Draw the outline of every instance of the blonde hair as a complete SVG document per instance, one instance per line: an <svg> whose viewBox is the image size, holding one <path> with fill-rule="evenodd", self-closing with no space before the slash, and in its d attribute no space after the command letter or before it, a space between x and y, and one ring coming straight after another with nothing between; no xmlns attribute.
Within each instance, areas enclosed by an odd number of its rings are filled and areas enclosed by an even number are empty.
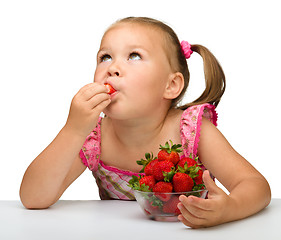
<svg viewBox="0 0 281 240"><path fill-rule="evenodd" d="M112 25L109 29L120 23L135 23L145 25L161 30L164 33L165 39L166 37L164 47L169 59L170 64L172 68L175 72L179 72L183 74L184 80L184 86L182 91L178 97L172 100L171 107L178 108L183 110L191 106L204 103L209 103L215 106L219 104L221 98L225 90L225 76L221 66L218 61L212 53L205 47L201 45L191 45L191 50L198 53L203 59L204 70L205 80L205 89L201 96L192 102L184 105L178 106L183 98L189 84L190 76L186 59L182 51L179 39L173 29L166 24L162 22L155 19L144 17L127 17L119 20Z"/></svg>

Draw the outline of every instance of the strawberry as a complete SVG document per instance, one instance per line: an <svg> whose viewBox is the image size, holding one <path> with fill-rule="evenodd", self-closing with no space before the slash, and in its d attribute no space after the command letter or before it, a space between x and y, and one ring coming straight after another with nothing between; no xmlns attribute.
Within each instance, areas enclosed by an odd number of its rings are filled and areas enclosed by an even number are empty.
<svg viewBox="0 0 281 240"><path fill-rule="evenodd" d="M157 211L159 207L157 206L153 206L153 202L148 202L150 201L146 200L144 206L144 210L146 214L150 215L154 212L158 212Z"/></svg>
<svg viewBox="0 0 281 240"><path fill-rule="evenodd" d="M159 161L154 164L152 168L152 174L157 181L163 181L165 177L163 173L164 172L171 172L174 167L174 165L171 161L165 160L167 161Z"/></svg>
<svg viewBox="0 0 281 240"><path fill-rule="evenodd" d="M152 175L153 174L152 170L154 165L158 162L158 159L155 159L153 160L146 165L144 169L144 170L145 175L149 176L147 175Z"/></svg>
<svg viewBox="0 0 281 240"><path fill-rule="evenodd" d="M156 193L155 196L157 196L160 200L164 201L168 201L170 199L171 195L169 194L160 194L163 193L169 193L173 191L173 187L172 183L162 181L158 181L160 182L157 182L154 186L152 190Z"/></svg>
<svg viewBox="0 0 281 240"><path fill-rule="evenodd" d="M149 209L144 208L144 211L148 216L151 215L153 214L149 211Z"/></svg>
<svg viewBox="0 0 281 240"><path fill-rule="evenodd" d="M156 182L153 176L146 176L142 177L139 181L139 185L142 186L144 183L144 185L149 187L149 191L150 189L151 191L154 186Z"/></svg>
<svg viewBox="0 0 281 240"><path fill-rule="evenodd" d="M108 83L103 84L107 87L108 91L107 93L110 95L114 93L115 92L117 91Z"/></svg>
<svg viewBox="0 0 281 240"><path fill-rule="evenodd" d="M194 185L193 179L187 174L185 173L177 172L174 176L172 181L174 190L176 192L185 192L192 191L192 189Z"/></svg>
<svg viewBox="0 0 281 240"><path fill-rule="evenodd" d="M197 163L197 161L193 159L184 157L179 162L176 167L176 171L179 172L188 174L192 179L193 179L201 174L200 172L199 174L199 170L201 170L201 169ZM200 177L199 176L198 181L200 181Z"/></svg>
<svg viewBox="0 0 281 240"><path fill-rule="evenodd" d="M179 196L172 196L170 200L164 203L162 210L163 212L172 214L177 215L181 214L180 210L178 209L177 205L180 201L179 200Z"/></svg>
<svg viewBox="0 0 281 240"><path fill-rule="evenodd" d="M154 164L158 161L157 159L153 157L153 153L149 154L151 153L145 153L145 159L143 159L136 161L138 165L143 165L143 167L140 172L141 173L145 172L145 175L152 175L152 168Z"/></svg>
<svg viewBox="0 0 281 240"><path fill-rule="evenodd" d="M196 185L203 184L203 178L202 180L203 170L201 169L199 169L197 173L199 175L192 180L194 180Z"/></svg>
<svg viewBox="0 0 281 240"><path fill-rule="evenodd" d="M167 141L165 144L165 146L160 145L160 150L158 154L158 159L159 161L163 161L167 160L172 162L175 166L179 161L180 160L179 153L183 151L180 149L179 148L183 145L179 144L173 144L173 143L170 139L171 145L171 147Z"/></svg>
<svg viewBox="0 0 281 240"><path fill-rule="evenodd" d="M186 157L183 157L178 163L176 167L177 170L179 166L183 168L184 168L185 163L187 163L187 167L191 167L192 166L197 165L197 163L194 159Z"/></svg>
<svg viewBox="0 0 281 240"><path fill-rule="evenodd" d="M153 192L157 192L166 193L172 192L173 188L173 187L172 183L161 181L160 181L156 183L153 188Z"/></svg>

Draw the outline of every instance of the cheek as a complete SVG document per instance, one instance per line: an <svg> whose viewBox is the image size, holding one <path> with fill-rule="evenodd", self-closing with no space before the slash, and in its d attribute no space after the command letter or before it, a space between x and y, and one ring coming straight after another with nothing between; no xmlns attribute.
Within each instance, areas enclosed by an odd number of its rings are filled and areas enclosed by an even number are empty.
<svg viewBox="0 0 281 240"><path fill-rule="evenodd" d="M104 73L103 69L99 68L96 68L96 70L94 76L94 82L99 83L101 83L103 79Z"/></svg>
<svg viewBox="0 0 281 240"><path fill-rule="evenodd" d="M150 89L153 88L158 87L163 83L163 79L161 79L161 73L160 75L158 70L157 72L153 67L153 69L149 68L141 68L135 71L134 72L134 76L131 76L136 78L140 86Z"/></svg>

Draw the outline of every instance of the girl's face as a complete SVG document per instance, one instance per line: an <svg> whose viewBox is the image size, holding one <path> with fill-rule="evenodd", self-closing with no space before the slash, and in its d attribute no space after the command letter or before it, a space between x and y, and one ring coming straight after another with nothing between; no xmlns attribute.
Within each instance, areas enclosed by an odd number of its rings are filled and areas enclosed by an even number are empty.
<svg viewBox="0 0 281 240"><path fill-rule="evenodd" d="M152 113L163 104L167 104L167 100L163 97L169 77L172 72L168 59L163 47L164 46L163 35L160 31L138 24L122 23L115 26L106 32L101 42L100 49L97 56L97 66L95 74L95 82L102 83L109 83L117 90L112 96L112 103L105 109L104 113L109 116L120 119L129 118L137 118Z"/></svg>

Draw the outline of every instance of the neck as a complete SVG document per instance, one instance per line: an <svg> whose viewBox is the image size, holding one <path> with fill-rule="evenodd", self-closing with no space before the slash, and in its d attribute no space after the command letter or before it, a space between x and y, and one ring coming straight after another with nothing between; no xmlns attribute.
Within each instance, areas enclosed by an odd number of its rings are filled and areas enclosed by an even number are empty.
<svg viewBox="0 0 281 240"><path fill-rule="evenodd" d="M161 114L158 112L152 116L148 116L144 118L138 119L122 120L118 120L108 119L111 123L113 134L116 139L121 145L130 149L138 149L146 146L154 143L158 145L159 143L159 138L163 133L163 129L165 125L167 119L175 110L168 110Z"/></svg>

